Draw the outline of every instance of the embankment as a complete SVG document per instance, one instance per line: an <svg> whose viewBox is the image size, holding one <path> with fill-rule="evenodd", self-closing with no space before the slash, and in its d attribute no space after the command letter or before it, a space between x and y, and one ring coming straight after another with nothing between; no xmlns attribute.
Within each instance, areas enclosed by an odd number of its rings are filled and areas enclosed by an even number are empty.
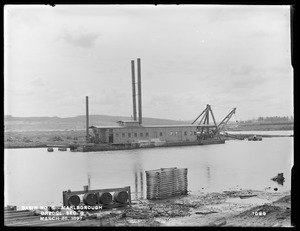
<svg viewBox="0 0 300 231"><path fill-rule="evenodd" d="M168 226L178 226L185 227L189 226L238 227L291 227L291 198L290 191L276 192L271 189L269 190L259 191L238 189L229 191L208 193L199 191L195 192L191 192L187 195L172 197L162 200L148 200L142 199L133 201L131 206L121 210L113 210L89 212L85 211L80 216L80 220L68 221L49 221L39 220L40 210L33 211L30 218L27 216L22 220L19 216L17 220L13 217L5 216L5 225L10 226L71 226L76 227L81 226L85 227L94 226L104 226L127 227L135 226L139 227ZM245 199L240 198L243 195L253 195Z"/></svg>

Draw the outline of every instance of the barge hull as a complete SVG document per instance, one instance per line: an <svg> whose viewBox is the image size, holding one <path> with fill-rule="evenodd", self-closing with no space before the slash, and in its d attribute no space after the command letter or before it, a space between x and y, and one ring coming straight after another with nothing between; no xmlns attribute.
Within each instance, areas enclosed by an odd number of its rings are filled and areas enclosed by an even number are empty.
<svg viewBox="0 0 300 231"><path fill-rule="evenodd" d="M220 144L224 144L225 140L204 140L202 141L179 142L169 142L161 143L157 144L151 143L147 145L137 143L125 144L114 144L108 145L110 144L104 145L94 145L90 146L88 145L84 146L80 146L73 150L73 151L84 152L103 151L124 150L141 149L148 148L169 147L191 146L198 145Z"/></svg>

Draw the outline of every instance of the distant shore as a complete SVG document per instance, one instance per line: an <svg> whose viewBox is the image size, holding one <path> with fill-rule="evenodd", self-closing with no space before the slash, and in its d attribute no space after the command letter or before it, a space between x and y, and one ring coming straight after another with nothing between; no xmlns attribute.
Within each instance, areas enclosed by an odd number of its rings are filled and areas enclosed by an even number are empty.
<svg viewBox="0 0 300 231"><path fill-rule="evenodd" d="M58 131L53 130L49 131L4 131L4 149L31 148L44 148L54 146L59 146L80 145L78 146L86 145L85 136L85 130L70 130ZM272 135L264 134L260 136L265 138L280 137L291 137L294 135ZM243 134L243 131L240 131L237 137L241 139L247 139L252 134ZM226 140L234 140L234 137L222 136ZM253 130L254 135L257 130ZM230 133L230 131L227 132Z"/></svg>
<svg viewBox="0 0 300 231"><path fill-rule="evenodd" d="M76 130L58 131L54 131L4 131L4 148L8 149L9 148L43 148L51 146L60 145L65 145L67 146L73 144L81 145L85 144L85 130Z"/></svg>

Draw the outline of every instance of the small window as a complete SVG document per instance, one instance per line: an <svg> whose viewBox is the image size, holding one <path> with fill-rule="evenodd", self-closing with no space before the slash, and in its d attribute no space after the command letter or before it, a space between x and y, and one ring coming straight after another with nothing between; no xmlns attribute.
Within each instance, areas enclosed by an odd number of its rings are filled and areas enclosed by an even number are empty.
<svg viewBox="0 0 300 231"><path fill-rule="evenodd" d="M170 136L173 136L173 132L170 132Z"/></svg>
<svg viewBox="0 0 300 231"><path fill-rule="evenodd" d="M193 135L193 133L194 132L190 131L190 135Z"/></svg>
<svg viewBox="0 0 300 231"><path fill-rule="evenodd" d="M128 133L128 137L131 137L131 133Z"/></svg>
<svg viewBox="0 0 300 231"><path fill-rule="evenodd" d="M163 133L161 132L158 134L161 136L163 136Z"/></svg>
<svg viewBox="0 0 300 231"><path fill-rule="evenodd" d="M140 137L143 137L143 133L140 133Z"/></svg>
<svg viewBox="0 0 300 231"><path fill-rule="evenodd" d="M122 133L122 137L124 138L125 137L125 133Z"/></svg>
<svg viewBox="0 0 300 231"><path fill-rule="evenodd" d="M178 133L178 132L176 130L175 135L176 137Z"/></svg>
<svg viewBox="0 0 300 231"><path fill-rule="evenodd" d="M134 137L137 137L137 133L134 133Z"/></svg>
<svg viewBox="0 0 300 231"><path fill-rule="evenodd" d="M194 135L197 135L197 133L198 132L194 131Z"/></svg>
<svg viewBox="0 0 300 231"><path fill-rule="evenodd" d="M184 131L184 135L187 135L187 131Z"/></svg>
<svg viewBox="0 0 300 231"><path fill-rule="evenodd" d="M146 131L146 137L150 136L149 135L148 131L147 133Z"/></svg>

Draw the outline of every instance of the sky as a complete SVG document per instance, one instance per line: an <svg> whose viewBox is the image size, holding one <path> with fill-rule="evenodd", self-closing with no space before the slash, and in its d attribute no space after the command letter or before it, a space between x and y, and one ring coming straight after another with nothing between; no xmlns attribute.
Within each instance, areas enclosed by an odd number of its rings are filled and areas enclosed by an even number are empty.
<svg viewBox="0 0 300 231"><path fill-rule="evenodd" d="M4 115L21 116L47 116L72 117L85 114L85 97L89 95L89 113L118 116L132 116L132 95L131 60L141 59L142 111L144 117L148 117L179 120L193 120L210 104L217 120L221 120L236 106L236 120L246 120L264 116L293 116L293 70L291 64L290 25L290 9L288 5L274 6L220 5L58 5L54 7L43 5L5 5L4 11Z"/></svg>

